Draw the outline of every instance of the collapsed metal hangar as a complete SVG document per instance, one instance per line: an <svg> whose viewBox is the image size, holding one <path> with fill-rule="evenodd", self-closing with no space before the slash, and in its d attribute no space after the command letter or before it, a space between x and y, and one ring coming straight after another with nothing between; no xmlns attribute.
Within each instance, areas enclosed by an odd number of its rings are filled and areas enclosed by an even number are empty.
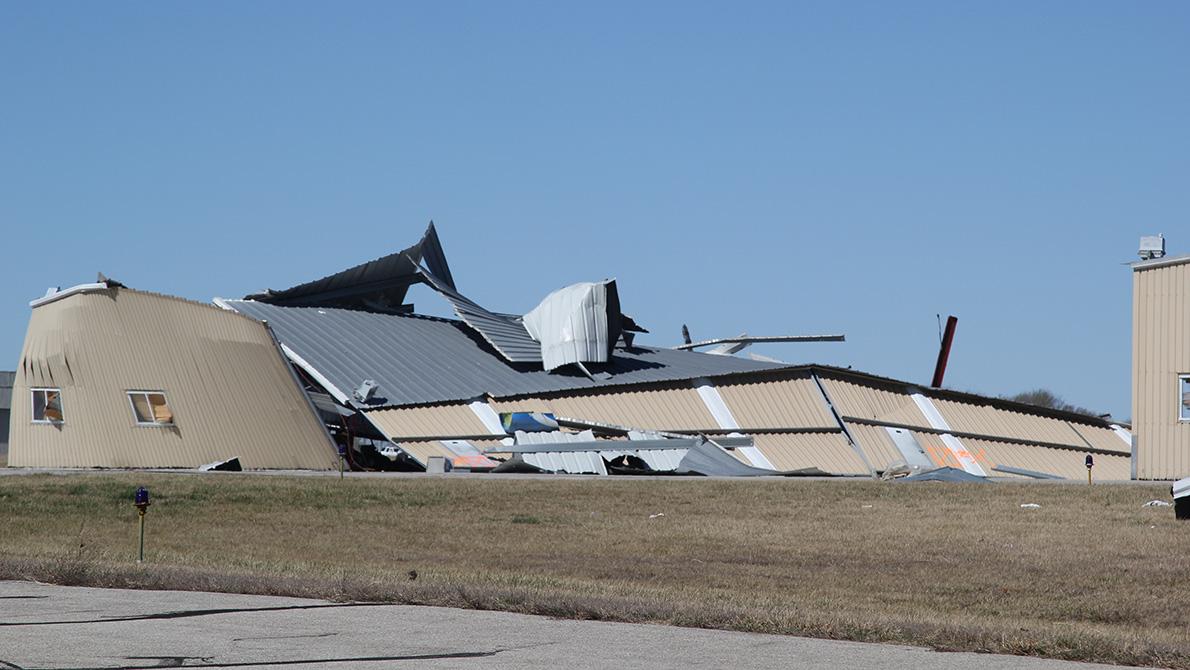
<svg viewBox="0 0 1190 670"><path fill-rule="evenodd" d="M696 441L759 472L866 476L948 467L990 477L1082 478L1086 454L1093 454L1099 479L1129 479L1134 473L1129 431L1104 419L912 384L831 366L793 365L639 345L634 336L644 330L621 311L614 280L571 287L553 293L527 316L490 312L458 292L432 223L421 240L405 250L299 286L207 305L129 288L107 279L36 299L14 386L9 465L16 467L191 467L236 456L247 469L332 469L341 447L356 466L425 469L437 462L478 470L521 459L535 469L579 473L674 471ZM404 298L413 284L424 284L451 303L458 320L415 314ZM542 434L516 431L509 421L517 413L534 413L564 428ZM633 468L610 468L613 459L630 457Z"/></svg>

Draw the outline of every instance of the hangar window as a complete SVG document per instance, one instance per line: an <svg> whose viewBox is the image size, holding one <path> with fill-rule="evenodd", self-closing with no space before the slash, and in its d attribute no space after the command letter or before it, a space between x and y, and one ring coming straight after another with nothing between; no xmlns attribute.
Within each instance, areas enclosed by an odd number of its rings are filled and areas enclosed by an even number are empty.
<svg viewBox="0 0 1190 670"><path fill-rule="evenodd" d="M153 426L168 425L173 425L174 421L172 412L168 405L165 394L159 391L129 391L127 394L137 425Z"/></svg>
<svg viewBox="0 0 1190 670"><path fill-rule="evenodd" d="M64 417L60 389L52 388L35 388L30 390L32 395L32 415L34 423L64 423Z"/></svg>
<svg viewBox="0 0 1190 670"><path fill-rule="evenodd" d="M1179 421L1190 421L1190 374L1179 375L1179 391L1178 395L1179 407Z"/></svg>

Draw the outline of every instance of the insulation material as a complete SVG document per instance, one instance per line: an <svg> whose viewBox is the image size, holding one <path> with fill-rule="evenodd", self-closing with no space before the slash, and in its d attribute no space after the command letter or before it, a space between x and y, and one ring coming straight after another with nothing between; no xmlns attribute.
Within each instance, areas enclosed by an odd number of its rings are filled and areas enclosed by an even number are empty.
<svg viewBox="0 0 1190 670"><path fill-rule="evenodd" d="M112 288L71 294L33 308L14 389L10 465L20 467L193 467L238 455L245 469L277 468L328 469L336 467L335 449L265 326L251 319L212 306L146 292ZM65 421L59 425L32 423L31 387L61 388ZM171 417L173 425L138 426L127 390L152 388L166 393L169 406L148 409L154 417Z"/></svg>
<svg viewBox="0 0 1190 670"><path fill-rule="evenodd" d="M612 280L598 283L579 283L554 291L524 317L524 327L532 337L540 343L541 359L546 370L552 370L571 363L606 363L621 332L619 305L615 282Z"/></svg>
<svg viewBox="0 0 1190 670"><path fill-rule="evenodd" d="M452 404L415 407L393 408L367 411L365 415L390 439L398 442L402 440L435 437L442 438L476 436L489 434L489 430L467 404Z"/></svg>
<svg viewBox="0 0 1190 670"><path fill-rule="evenodd" d="M741 428L747 430L790 428L838 428L836 423L814 381L807 376L790 379L775 378L771 376L749 378L741 375L731 379L731 384L725 379L716 380L715 387Z"/></svg>
<svg viewBox="0 0 1190 670"><path fill-rule="evenodd" d="M829 378L824 376L821 380L836 409L843 418L850 417L918 427L929 427L929 423L909 394L905 392L891 390L878 385L849 380Z"/></svg>
<svg viewBox="0 0 1190 670"><path fill-rule="evenodd" d="M868 470L840 431L830 432L767 434L752 434L756 448L762 452L777 471L788 471L814 467L828 473L840 475L870 475Z"/></svg>

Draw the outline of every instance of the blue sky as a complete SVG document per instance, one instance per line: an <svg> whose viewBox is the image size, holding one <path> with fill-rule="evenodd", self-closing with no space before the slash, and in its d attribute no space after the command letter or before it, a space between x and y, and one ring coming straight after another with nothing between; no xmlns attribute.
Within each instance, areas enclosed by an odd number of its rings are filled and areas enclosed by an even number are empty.
<svg viewBox="0 0 1190 670"><path fill-rule="evenodd" d="M729 335L845 332L847 343L768 346L756 351L788 360L848 365L878 374L928 382L938 347L937 314L960 317L946 385L995 395L1046 387L1075 403L1127 418L1130 406L1130 262L1140 234L1166 233L1171 253L1190 251L1190 3L1180 2L945 2L610 3L518 2L336 3L6 3L0 6L0 206L5 281L0 286L0 369L16 366L31 301L47 288L91 281L99 270L130 285L202 300L288 286L404 247L435 220L461 290L490 308L525 313L550 290L578 281L618 277L624 309L653 331L646 343L672 345L686 322L697 339ZM425 311L443 313L430 293L413 295Z"/></svg>

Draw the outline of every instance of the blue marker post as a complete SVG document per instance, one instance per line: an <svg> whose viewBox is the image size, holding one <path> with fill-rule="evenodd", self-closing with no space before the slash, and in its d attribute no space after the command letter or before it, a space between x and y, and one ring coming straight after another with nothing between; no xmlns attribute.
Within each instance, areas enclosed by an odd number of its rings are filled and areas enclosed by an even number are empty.
<svg viewBox="0 0 1190 670"><path fill-rule="evenodd" d="M134 500L134 506L138 509L139 525L139 547L137 564L143 563L144 559L144 538L145 516L147 508L150 505L149 492L145 487L138 487L135 493Z"/></svg>

